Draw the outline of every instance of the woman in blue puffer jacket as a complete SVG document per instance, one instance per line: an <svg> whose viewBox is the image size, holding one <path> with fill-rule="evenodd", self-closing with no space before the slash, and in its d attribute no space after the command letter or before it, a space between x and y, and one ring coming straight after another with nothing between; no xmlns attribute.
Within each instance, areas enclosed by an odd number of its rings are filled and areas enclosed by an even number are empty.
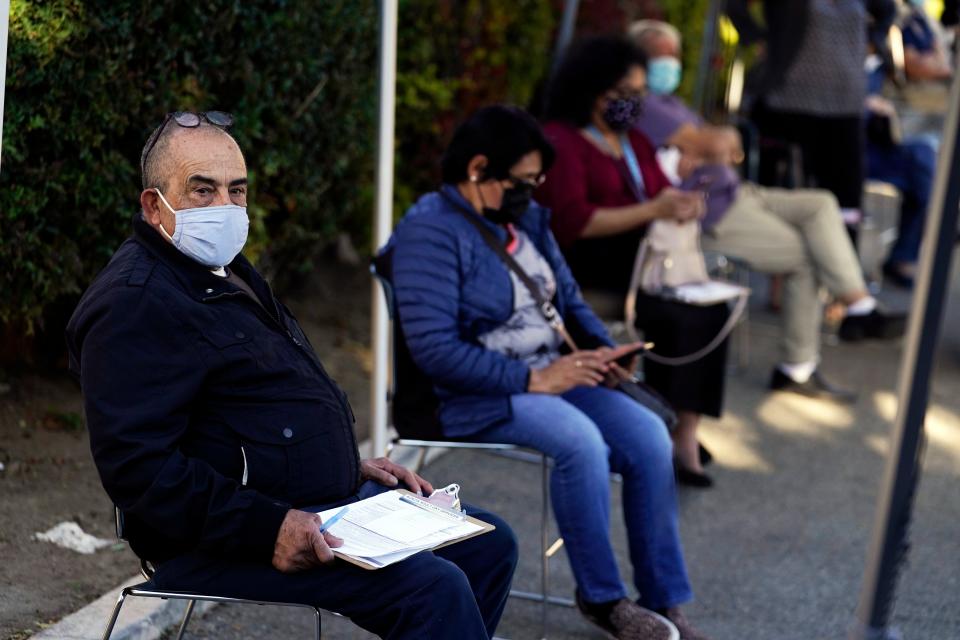
<svg viewBox="0 0 960 640"><path fill-rule="evenodd" d="M446 436L480 441L512 443L544 452L555 461L551 482L552 504L577 583L577 601L582 613L618 638L677 638L669 617L687 640L704 638L686 622L678 607L692 598L680 542L670 436L660 418L607 384L628 373L609 361L618 354L603 325L584 301L549 229L549 212L530 200L555 154L535 120L518 108L496 106L481 109L458 128L443 159L443 187L423 197L407 213L391 239L393 285L402 332L415 364L433 381L440 403L439 418ZM476 219L492 233L555 305L581 350L563 355L563 340L542 316L530 293L474 226ZM609 512L609 472L622 474L624 509L638 602L628 599L610 541Z"/></svg>

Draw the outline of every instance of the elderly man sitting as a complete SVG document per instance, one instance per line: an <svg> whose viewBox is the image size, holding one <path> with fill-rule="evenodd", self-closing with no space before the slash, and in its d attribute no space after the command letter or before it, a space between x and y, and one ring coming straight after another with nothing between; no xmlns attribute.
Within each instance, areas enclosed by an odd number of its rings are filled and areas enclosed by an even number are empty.
<svg viewBox="0 0 960 640"><path fill-rule="evenodd" d="M221 112L200 113L171 113L146 143L141 160L143 187L131 234L84 295L69 324L67 334L72 368L81 379L93 455L106 491L123 512L132 550L158 567L153 581L160 589L201 591L223 596L305 603L343 614L367 630L387 638L489 638L493 633L505 605L517 557L515 538L507 525L492 514L468 507L468 513L497 526L493 532L371 572L335 559L331 550L343 542L320 530L318 511L362 499L402 483L415 491L432 491L427 481L386 459L360 460L346 396L328 375L291 312L275 298L267 283L240 253L247 236L247 169L239 146L225 130L233 118Z"/></svg>
<svg viewBox="0 0 960 640"><path fill-rule="evenodd" d="M648 56L648 95L636 126L656 145L675 147L682 153L677 180L683 179L682 188L703 189L709 196L707 213L702 222L704 248L744 260L756 271L785 275L780 363L773 369L770 388L841 401L853 401L854 394L829 384L819 372L819 335L822 315L818 292L821 286L846 306L846 315L838 331L842 340L855 341L865 338L896 338L904 332L905 316L882 311L868 292L854 248L844 228L836 198L829 191L812 189L783 190L742 184L731 166L743 158L739 134L730 127L708 125L673 94L680 82L680 35L673 26L659 21L645 20L632 24L629 35Z"/></svg>

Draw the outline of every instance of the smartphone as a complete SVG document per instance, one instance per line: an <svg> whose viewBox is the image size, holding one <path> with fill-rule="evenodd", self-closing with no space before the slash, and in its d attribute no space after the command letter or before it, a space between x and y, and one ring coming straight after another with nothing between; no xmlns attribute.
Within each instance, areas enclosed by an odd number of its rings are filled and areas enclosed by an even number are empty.
<svg viewBox="0 0 960 640"><path fill-rule="evenodd" d="M635 348L619 356L616 359L610 360L622 367L626 367L630 365L633 358L637 355L653 348L654 344L649 342L642 344Z"/></svg>

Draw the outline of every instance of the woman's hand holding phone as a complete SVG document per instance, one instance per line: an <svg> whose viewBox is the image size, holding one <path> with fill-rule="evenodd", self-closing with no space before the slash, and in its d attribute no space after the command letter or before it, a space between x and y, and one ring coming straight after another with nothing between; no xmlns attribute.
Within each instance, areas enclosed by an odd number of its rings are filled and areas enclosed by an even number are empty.
<svg viewBox="0 0 960 640"><path fill-rule="evenodd" d="M613 387L621 381L630 380L639 363L639 355L653 347L652 343L634 342L612 348L606 347L596 350L602 353L610 368L604 383L609 387Z"/></svg>
<svg viewBox="0 0 960 640"><path fill-rule="evenodd" d="M531 393L545 393L558 395L578 386L595 387L602 383L611 387L623 380L629 380L638 364L639 354L653 347L652 343L635 342L615 347L603 347L593 350L579 351L560 357L545 368L531 370L527 391Z"/></svg>
<svg viewBox="0 0 960 640"><path fill-rule="evenodd" d="M531 369L527 391L531 393L544 393L558 395L578 386L585 386L594 387L603 382L610 369L609 365L598 351L578 351L559 358L549 365L541 369Z"/></svg>

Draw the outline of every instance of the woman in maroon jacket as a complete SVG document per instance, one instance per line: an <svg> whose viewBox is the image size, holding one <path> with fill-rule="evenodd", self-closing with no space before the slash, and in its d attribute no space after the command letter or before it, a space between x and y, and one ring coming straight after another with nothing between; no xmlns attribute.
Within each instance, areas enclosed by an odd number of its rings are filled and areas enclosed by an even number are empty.
<svg viewBox="0 0 960 640"><path fill-rule="evenodd" d="M647 225L656 218L695 221L706 211L703 196L697 192L683 192L672 187L660 169L651 143L633 127L641 108L646 85L645 56L626 39L602 36L572 46L548 89L544 128L556 151L556 160L535 198L553 211L552 228L581 287L626 294L636 252ZM673 404L680 418L673 434L678 480L689 485L707 487L713 483L703 470L701 458L695 432L701 415L721 416L726 352L725 343L705 357L691 364L671 368L647 360L644 366L645 378ZM676 356L693 353L710 342L724 324L729 314L725 304L696 307L640 294L636 322L661 355Z"/></svg>

